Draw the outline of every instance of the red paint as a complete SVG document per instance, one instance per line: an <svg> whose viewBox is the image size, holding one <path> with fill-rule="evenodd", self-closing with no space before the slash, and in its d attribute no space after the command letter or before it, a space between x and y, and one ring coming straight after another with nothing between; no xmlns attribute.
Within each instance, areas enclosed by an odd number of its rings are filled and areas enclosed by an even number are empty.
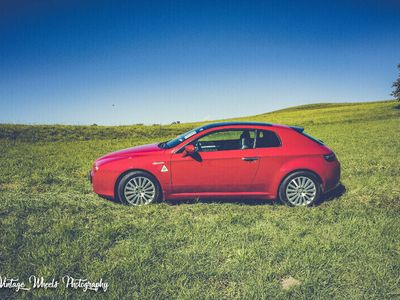
<svg viewBox="0 0 400 300"><path fill-rule="evenodd" d="M267 199L276 199L279 186L283 179L290 173L297 170L308 170L314 172L321 180L322 191L325 192L333 188L338 184L340 177L340 163L336 160L329 162L322 156L333 152L326 146L320 145L287 126L281 125L268 126L257 123L252 124L247 123L242 125L232 124L208 128L192 136L175 147L168 149L162 149L156 144L135 147L111 153L97 159L91 172L94 193L114 198L115 189L119 176L124 173L133 170L144 170L155 176L161 185L163 195L163 199L171 199L201 197L241 197ZM235 128L240 129L252 129L267 130L275 132L281 140L281 146L270 148L252 148L240 150L233 150L209 152L200 152L201 161L196 160L190 155L194 149L189 143L210 132ZM164 165L168 168L168 172L160 172ZM244 161L245 157L258 159L251 161Z"/></svg>

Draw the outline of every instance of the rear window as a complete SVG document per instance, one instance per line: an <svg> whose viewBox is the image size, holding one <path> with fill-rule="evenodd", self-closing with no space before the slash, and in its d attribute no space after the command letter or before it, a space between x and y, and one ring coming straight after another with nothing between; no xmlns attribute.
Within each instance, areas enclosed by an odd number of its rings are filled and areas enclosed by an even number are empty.
<svg viewBox="0 0 400 300"><path fill-rule="evenodd" d="M323 141L320 140L315 138L312 136L303 131L304 132L298 132L301 134L311 140L320 145L324 145Z"/></svg>
<svg viewBox="0 0 400 300"><path fill-rule="evenodd" d="M256 148L263 148L278 147L281 145L280 140L276 134L276 133L271 131L265 130L257 130Z"/></svg>

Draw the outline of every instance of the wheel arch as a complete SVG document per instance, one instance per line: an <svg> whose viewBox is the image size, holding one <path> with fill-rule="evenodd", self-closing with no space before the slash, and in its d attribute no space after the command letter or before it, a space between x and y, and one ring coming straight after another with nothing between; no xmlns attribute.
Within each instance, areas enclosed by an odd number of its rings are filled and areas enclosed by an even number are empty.
<svg viewBox="0 0 400 300"><path fill-rule="evenodd" d="M322 190L323 181L321 177L318 173L313 170L305 168L297 168L299 169L295 169L288 172L283 176L281 178L277 187L276 193L277 195L279 194L279 190L283 182L287 177L296 172L302 172L300 171L312 173L317 179Z"/></svg>
<svg viewBox="0 0 400 300"><path fill-rule="evenodd" d="M131 168L133 169L128 169L121 173L117 178L114 185L114 199L117 199L118 201L122 201L118 198L118 187L119 183L124 176L129 173L132 172L138 171L146 173L152 176L157 182L160 188L161 198L159 199L164 199L163 187L162 186L159 179L158 179L156 175L151 172L150 172L147 170L139 168Z"/></svg>

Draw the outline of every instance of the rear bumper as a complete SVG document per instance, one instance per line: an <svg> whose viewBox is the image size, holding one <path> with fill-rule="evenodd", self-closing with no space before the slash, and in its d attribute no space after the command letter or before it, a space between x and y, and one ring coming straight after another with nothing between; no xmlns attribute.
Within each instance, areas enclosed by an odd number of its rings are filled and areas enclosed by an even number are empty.
<svg viewBox="0 0 400 300"><path fill-rule="evenodd" d="M336 184L330 187L324 191L324 195L326 193L328 193L334 190L340 186L341 184L339 180Z"/></svg>
<svg viewBox="0 0 400 300"><path fill-rule="evenodd" d="M327 173L325 177L325 184L323 190L324 193L330 192L336 188L340 185L341 169L340 164L337 160L336 162L334 162L332 166Z"/></svg>
<svg viewBox="0 0 400 300"><path fill-rule="evenodd" d="M88 175L88 179L91 184L92 184L92 178L93 180L92 175L92 171L89 171Z"/></svg>

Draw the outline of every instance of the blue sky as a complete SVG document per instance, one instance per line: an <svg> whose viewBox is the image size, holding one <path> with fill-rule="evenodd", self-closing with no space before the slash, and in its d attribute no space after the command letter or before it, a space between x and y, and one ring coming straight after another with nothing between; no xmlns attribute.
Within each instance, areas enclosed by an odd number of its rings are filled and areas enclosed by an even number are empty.
<svg viewBox="0 0 400 300"><path fill-rule="evenodd" d="M256 114L295 105L320 102L368 101L390 99L391 85L398 73L396 67L400 60L400 4L396 1L374 0L356 1L203 1L45 1L7 1L0 1L0 123L59 124L99 124L110 125L144 123L169 123L176 120L185 121L207 120Z"/></svg>

